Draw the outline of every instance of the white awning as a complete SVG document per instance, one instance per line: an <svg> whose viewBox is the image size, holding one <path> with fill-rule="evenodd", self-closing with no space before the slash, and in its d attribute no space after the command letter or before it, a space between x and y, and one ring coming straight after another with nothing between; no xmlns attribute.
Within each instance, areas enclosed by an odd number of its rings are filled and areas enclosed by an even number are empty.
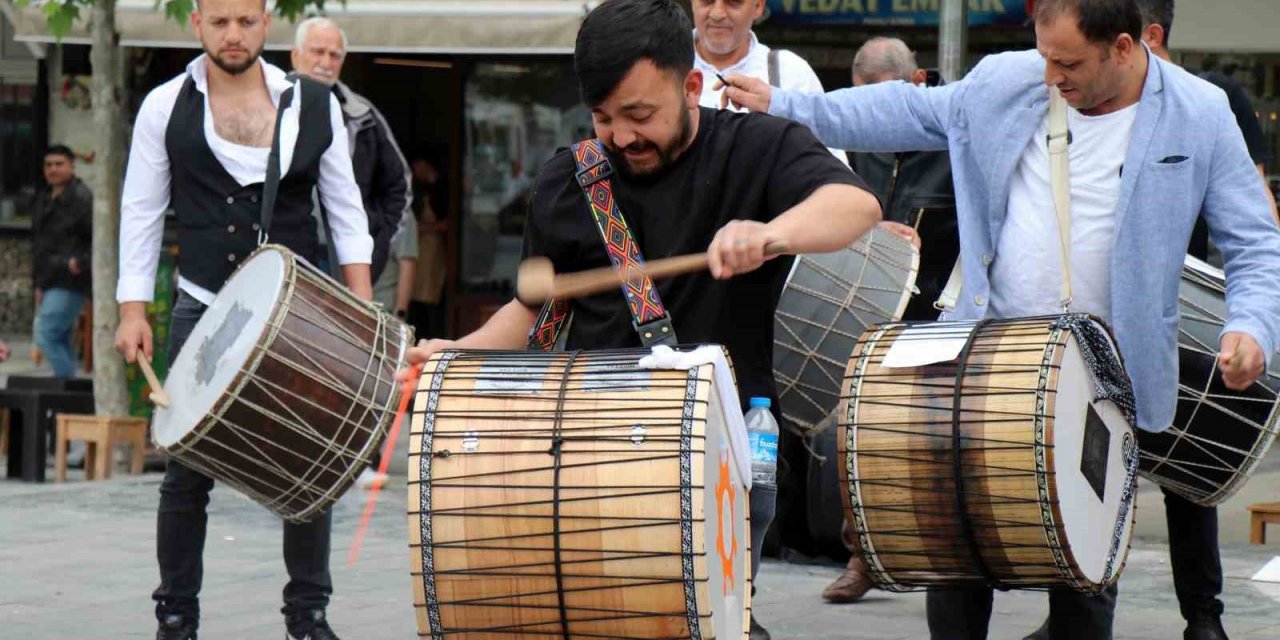
<svg viewBox="0 0 1280 640"><path fill-rule="evenodd" d="M1224 0L1208 1L1178 2L1169 45L1174 52L1259 53L1273 53L1280 49L1280 4L1275 0Z"/></svg>
<svg viewBox="0 0 1280 640"><path fill-rule="evenodd" d="M581 20L596 0L347 0L345 7L336 0L329 0L326 15L338 21L348 35L350 52L432 53L571 53ZM199 46L190 27L165 18L154 0L119 0L116 20L123 46L193 48ZM14 11L14 25L18 41L54 42L39 7L30 6ZM268 49L289 49L292 45L295 25L277 18L271 29ZM63 42L89 44L88 9L82 9L85 19L78 22Z"/></svg>

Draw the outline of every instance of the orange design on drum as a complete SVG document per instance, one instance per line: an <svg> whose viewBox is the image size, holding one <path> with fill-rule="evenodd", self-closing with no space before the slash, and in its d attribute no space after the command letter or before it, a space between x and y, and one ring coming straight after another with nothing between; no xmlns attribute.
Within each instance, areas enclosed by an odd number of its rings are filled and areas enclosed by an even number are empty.
<svg viewBox="0 0 1280 640"><path fill-rule="evenodd" d="M722 450L719 455L719 473L716 485L718 530L717 539L717 549L721 562L722 587L723 595L731 594L734 583L734 560L737 556L739 548L736 532L732 526L736 505L735 492L730 473L730 462L728 451ZM726 544L726 528L728 528L728 544Z"/></svg>

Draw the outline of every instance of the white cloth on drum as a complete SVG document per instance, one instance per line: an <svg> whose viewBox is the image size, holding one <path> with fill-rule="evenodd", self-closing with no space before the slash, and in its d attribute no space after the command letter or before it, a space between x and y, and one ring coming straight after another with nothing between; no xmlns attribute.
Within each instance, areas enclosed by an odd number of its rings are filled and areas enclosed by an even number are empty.
<svg viewBox="0 0 1280 640"><path fill-rule="evenodd" d="M116 296L119 302L152 300L165 214L170 204L170 163L165 138L170 118L188 73L205 99L204 133L212 153L232 177L243 186L264 182L270 149L246 147L226 141L216 134L208 100L206 56L202 55L189 64L186 72L149 93L138 114L122 195L120 243L120 273ZM371 263L373 246L359 188L355 182L343 114L335 96L330 98L332 142L321 158L317 185L321 200L328 212L340 264ZM285 113L281 128L281 160L282 174L290 166L299 133L300 100L295 100ZM271 100L278 105L281 95L292 86L283 70L260 60ZM215 294L181 277L178 286L205 304L211 304Z"/></svg>
<svg viewBox="0 0 1280 640"><path fill-rule="evenodd" d="M738 404L738 393L724 349L717 345L705 345L691 351L677 351L668 346L660 345L652 348L651 354L640 359L638 366L644 369L658 369L683 370L708 364L713 365L714 379L726 418L732 451L745 487L751 489L751 470L750 447L742 409Z"/></svg>

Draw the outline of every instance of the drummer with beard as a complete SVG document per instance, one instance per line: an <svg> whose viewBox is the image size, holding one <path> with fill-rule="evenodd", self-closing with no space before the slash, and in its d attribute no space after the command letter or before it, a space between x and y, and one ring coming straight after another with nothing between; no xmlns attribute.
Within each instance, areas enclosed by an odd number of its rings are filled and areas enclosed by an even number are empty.
<svg viewBox="0 0 1280 640"><path fill-rule="evenodd" d="M732 357L743 407L751 396L770 397L777 416L777 394L772 372L774 313L793 259L766 256L765 245L782 244L790 253L829 252L847 246L880 221L880 204L863 181L832 155L805 127L784 119L698 107L705 77L695 68L692 29L684 10L672 0L609 0L587 15L577 36L574 60L580 90L614 171L613 194L644 256L650 259L707 251L711 270L654 283L680 342L724 344ZM604 267L611 263L576 176L573 152L563 148L543 166L532 192L525 232L525 257L548 257L558 273ZM572 318L564 348L591 350L642 346L620 289L571 301ZM418 364L444 349L524 349L540 310L513 299L476 331L456 341L425 340L407 356ZM754 577L761 544L774 510L774 490L756 486L750 496Z"/></svg>
<svg viewBox="0 0 1280 640"><path fill-rule="evenodd" d="M200 0L190 21L205 53L190 63L184 73L149 93L137 118L122 199L118 299L121 304L117 346L129 362L152 355L152 331L146 319L146 303L152 299L166 208L174 209L179 243L179 292L172 314L168 355L170 365L223 283L264 237L314 264L320 256L311 196L316 189L327 213L344 279L355 295L371 300L370 263L373 245L352 167L341 109L326 86L309 80L290 81L282 70L259 59L272 20L263 0ZM161 583L153 594L159 626L156 637L161 640L196 640L200 616L198 596L201 587L209 495L213 480L171 458L160 491L157 546ZM290 578L282 594L289 639L330 640L337 638L324 617L332 587L329 569L331 515L328 511L305 524L284 523L284 562ZM280 119L279 161L282 175L269 229L263 229L262 200L278 113Z"/></svg>

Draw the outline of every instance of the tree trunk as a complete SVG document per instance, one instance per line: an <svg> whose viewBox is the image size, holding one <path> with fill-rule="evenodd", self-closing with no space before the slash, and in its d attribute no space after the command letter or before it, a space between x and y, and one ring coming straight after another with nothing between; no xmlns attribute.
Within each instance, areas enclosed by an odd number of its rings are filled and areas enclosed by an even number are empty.
<svg viewBox="0 0 1280 640"><path fill-rule="evenodd" d="M99 415L126 416L129 408L124 363L114 349L115 333L118 323L118 307L115 294L118 277L118 248L120 191L123 174L124 143L121 92L122 50L119 45L115 19L117 0L100 0L93 6L91 23L92 37L91 63L93 70L91 86L93 118L97 140L98 181L94 188L93 236L93 314L94 384L96 408Z"/></svg>

